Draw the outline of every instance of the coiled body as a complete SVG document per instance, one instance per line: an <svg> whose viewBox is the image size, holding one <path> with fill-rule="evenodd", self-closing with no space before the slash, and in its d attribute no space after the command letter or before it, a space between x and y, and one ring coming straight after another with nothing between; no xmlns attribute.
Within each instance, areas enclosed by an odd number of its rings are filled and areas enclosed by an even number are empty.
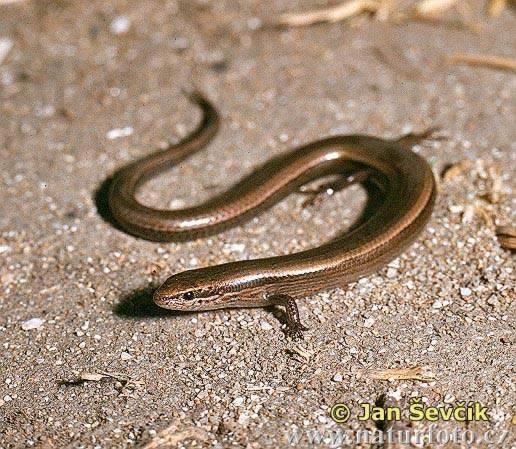
<svg viewBox="0 0 516 449"><path fill-rule="evenodd" d="M206 145L216 133L220 121L215 110L201 95L195 94L191 98L203 109L204 117L198 130L182 143L149 156L126 167L115 175L109 194L109 205L115 219L128 232L150 240L163 241L190 238L219 231L257 214L309 181L331 174L361 174L355 180L351 175L349 183L360 181L369 185L375 205L365 220L351 231L315 248L288 255L235 262L178 273L170 277L155 293L154 300L162 307L179 310L203 310L227 307L249 307L282 304L287 307L287 320L296 335L302 327L293 300L320 290L344 285L374 271L402 252L419 234L431 215L436 195L433 173L425 160L404 145L404 139L389 141L366 136L335 136L314 142L273 159L226 192L200 205L182 210L159 210L142 205L135 198L136 191L146 180L176 164Z"/></svg>

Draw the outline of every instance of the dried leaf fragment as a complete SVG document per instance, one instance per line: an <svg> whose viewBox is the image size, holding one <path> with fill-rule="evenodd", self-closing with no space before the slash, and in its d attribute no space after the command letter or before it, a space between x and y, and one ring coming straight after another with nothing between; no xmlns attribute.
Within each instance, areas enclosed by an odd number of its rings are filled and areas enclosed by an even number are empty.
<svg viewBox="0 0 516 449"><path fill-rule="evenodd" d="M416 15L423 17L435 17L445 12L450 9L456 4L458 0L422 0L416 5L415 9Z"/></svg>
<svg viewBox="0 0 516 449"><path fill-rule="evenodd" d="M105 378L112 377L106 374L98 373L81 372L79 375L79 379L81 380L88 381L99 381Z"/></svg>
<svg viewBox="0 0 516 449"><path fill-rule="evenodd" d="M469 160L462 160L458 162L450 165L449 165L443 170L442 177L443 181L448 181L456 177L461 175L472 167L472 162Z"/></svg>
<svg viewBox="0 0 516 449"><path fill-rule="evenodd" d="M352 0L332 7L309 11L302 13L287 13L280 16L277 24L284 26L308 26L318 23L327 22L332 23L344 20L365 12L376 12L380 4L375 0Z"/></svg>
<svg viewBox="0 0 516 449"><path fill-rule="evenodd" d="M488 10L488 15L492 17L499 17L507 5L507 1L505 0L490 0L489 2L487 12Z"/></svg>
<svg viewBox="0 0 516 449"><path fill-rule="evenodd" d="M419 366L408 368L378 369L366 370L365 373L369 378L379 380L413 380L430 381L435 379L435 375L427 369Z"/></svg>
<svg viewBox="0 0 516 449"><path fill-rule="evenodd" d="M189 427L179 430L178 424L173 424L159 432L149 443L142 447L142 449L156 449L161 447L166 448L179 446L182 441L187 440L194 440L198 442L207 442L209 439L209 433L200 427Z"/></svg>
<svg viewBox="0 0 516 449"><path fill-rule="evenodd" d="M516 59L514 58L486 55L468 54L458 53L447 57L448 62L452 64L465 64L473 66L482 66L501 70L516 71Z"/></svg>
<svg viewBox="0 0 516 449"><path fill-rule="evenodd" d="M292 347L292 352L302 357L304 360L309 361L312 355L309 351L297 344Z"/></svg>

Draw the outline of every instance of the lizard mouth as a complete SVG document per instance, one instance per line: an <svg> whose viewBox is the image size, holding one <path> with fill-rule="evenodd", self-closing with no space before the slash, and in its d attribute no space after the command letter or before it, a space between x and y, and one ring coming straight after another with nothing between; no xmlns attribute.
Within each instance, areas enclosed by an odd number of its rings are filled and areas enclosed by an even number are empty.
<svg viewBox="0 0 516 449"><path fill-rule="evenodd" d="M165 294L158 288L154 293L153 295L153 299L154 303L160 307L166 308L170 308L171 299L173 299L171 297Z"/></svg>

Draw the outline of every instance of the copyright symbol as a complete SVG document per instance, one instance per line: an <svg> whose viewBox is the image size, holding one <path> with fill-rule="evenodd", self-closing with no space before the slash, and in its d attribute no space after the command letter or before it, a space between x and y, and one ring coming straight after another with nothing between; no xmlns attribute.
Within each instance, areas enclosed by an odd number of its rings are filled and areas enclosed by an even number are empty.
<svg viewBox="0 0 516 449"><path fill-rule="evenodd" d="M330 415L331 417L335 422L340 423L344 423L349 419L350 415L350 410L347 405L346 405L342 403L337 403L331 408Z"/></svg>

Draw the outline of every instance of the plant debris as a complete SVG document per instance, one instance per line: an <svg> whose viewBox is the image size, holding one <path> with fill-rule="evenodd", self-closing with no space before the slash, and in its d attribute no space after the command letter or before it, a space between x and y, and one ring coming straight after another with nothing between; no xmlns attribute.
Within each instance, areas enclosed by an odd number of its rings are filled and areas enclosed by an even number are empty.
<svg viewBox="0 0 516 449"><path fill-rule="evenodd" d="M487 11L489 16L494 17L499 17L507 5L507 0L490 0L488 4L488 6Z"/></svg>
<svg viewBox="0 0 516 449"><path fill-rule="evenodd" d="M132 379L128 376L124 374L115 372L80 372L76 380L71 381L61 382L66 385L78 385L87 382L99 382L108 379L113 379L117 381L116 388L121 394L122 396L126 396L134 391L139 389L144 385L143 381Z"/></svg>
<svg viewBox="0 0 516 449"><path fill-rule="evenodd" d="M127 381L128 377L120 373L100 372L98 373L82 372L78 375L79 380L88 381L100 381L106 378L112 378L121 381Z"/></svg>
<svg viewBox="0 0 516 449"><path fill-rule="evenodd" d="M467 3L456 0L421 0L411 7L401 8L399 0L349 0L333 6L297 13L286 13L281 15L274 25L296 27L313 25L319 23L333 23L349 19L364 13L372 13L377 20L399 22L412 19L434 21L450 10L455 7L457 11L464 20L456 24L470 28L474 31L480 31L480 26L472 21L470 8ZM488 15L495 17L501 14L506 5L505 0L496 0L490 2L487 9Z"/></svg>
<svg viewBox="0 0 516 449"><path fill-rule="evenodd" d="M280 16L277 25L284 26L306 26L326 22L332 23L344 20L365 12L376 12L380 6L376 0L352 0L332 7L309 11L304 13L287 13Z"/></svg>
<svg viewBox="0 0 516 449"><path fill-rule="evenodd" d="M430 381L435 379L435 375L426 368L418 366L410 368L379 369L371 369L362 371L365 375L371 379L382 380L413 380Z"/></svg>
<svg viewBox="0 0 516 449"><path fill-rule="evenodd" d="M516 58L503 57L487 55L469 54L457 53L447 57L448 62L452 64L465 64L473 66L482 66L501 70L516 71Z"/></svg>
<svg viewBox="0 0 516 449"><path fill-rule="evenodd" d="M428 17L434 17L438 16L447 11L457 4L458 0L423 0L418 3L415 7L415 12L417 16Z"/></svg>
<svg viewBox="0 0 516 449"><path fill-rule="evenodd" d="M313 354L309 351L300 346L301 345L295 344L290 350L291 353L296 354L303 358L306 362L308 362Z"/></svg>
<svg viewBox="0 0 516 449"><path fill-rule="evenodd" d="M174 423L160 432L148 443L141 448L144 449L156 449L162 447L169 447L176 446L185 440L194 440L198 442L206 442L209 440L209 436L208 432L200 427L189 427L179 430L178 424Z"/></svg>
<svg viewBox="0 0 516 449"><path fill-rule="evenodd" d="M458 162L447 166L443 171L441 176L444 181L448 181L458 176L463 175L465 171L469 170L472 166L472 162L469 160L462 160Z"/></svg>

